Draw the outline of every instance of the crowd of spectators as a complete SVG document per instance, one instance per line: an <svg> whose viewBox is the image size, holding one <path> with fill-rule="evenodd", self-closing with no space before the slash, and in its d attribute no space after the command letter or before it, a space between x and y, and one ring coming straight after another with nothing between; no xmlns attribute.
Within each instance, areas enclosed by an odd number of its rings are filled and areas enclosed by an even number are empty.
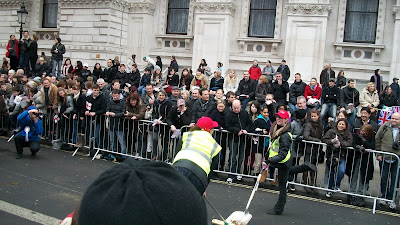
<svg viewBox="0 0 400 225"><path fill-rule="evenodd" d="M179 68L176 58L172 55L166 76L162 72L163 64L158 56L156 61L148 57L142 59L148 64L141 75L134 54L126 64L119 62L119 58L107 60L105 69L97 62L90 71L88 64L78 61L73 65L70 59L62 59L66 49L61 43L61 39L56 39L52 51L51 63L42 55L29 67L29 60L18 63L15 58L23 57L18 50L18 46L26 44L29 33L24 33L25 39L19 42L11 37L8 49L10 63L4 58L0 78L0 112L8 130L15 128L17 115L32 104L44 114L53 113L58 117L60 130L73 123L73 143L77 143L79 138L83 135L87 118L101 117L108 121L108 133L111 149L126 154L127 142L123 122L124 118L131 121L147 120L153 122L152 135L142 134L141 139L148 140L140 143L139 153L153 152L152 159L168 160L170 133L176 134L182 126L193 126L200 117L208 116L219 124L219 129L228 131L230 135L218 132L216 139L224 149L214 165L214 169L219 166L224 169L226 149L231 149L228 164L231 173L227 181L241 180L240 172L245 156L246 143L258 143L251 149L255 159L252 163L252 174L259 174L263 155L268 145L268 138L261 136L269 134L271 125L275 122L275 114L280 110L290 111L291 131L294 136L294 146L302 144L302 140L327 143L328 147L325 158L321 161L333 168L325 173L325 185L331 190L338 190L345 174L354 177L354 168L363 168L366 172L355 175L365 182L360 189L357 179L351 181L350 192L365 193L368 189L366 182L371 179L371 165L365 165L371 155L358 153L364 148L375 149L375 136L379 128L377 124L380 109L399 105L399 88L398 79L394 78L392 84L384 88L380 70L376 70L369 83L360 91L355 88L355 80L345 78L342 70L337 75L327 63L318 78L312 78L308 84L302 81L301 74L295 72L294 83L289 85L290 70L284 59L276 70L268 60L265 67L261 69L256 59L249 69L243 72L243 79L238 78L237 71L231 70L224 76L221 63L214 73L203 58L198 68ZM321 159L318 152L306 147L305 153L294 152L293 165L298 164L300 158L304 156L304 161L316 165ZM342 157L344 147L353 147L361 150L353 153L357 163ZM102 148L101 143L100 130L105 130L100 120L96 120L94 134L95 142ZM316 172L310 171L303 175L304 184L315 185ZM398 162L380 158L380 164L398 169ZM245 141L248 133L262 134L250 142ZM359 198L351 198L351 204L364 205L363 200ZM390 199L394 194L382 190L383 197ZM158 155L159 140L162 140L163 155ZM393 177L398 171L385 169L385 172ZM395 135L391 138L395 143L400 137ZM333 192L327 192L326 196L331 197ZM26 52L29 47L19 47ZM393 123L391 128L399 129Z"/></svg>

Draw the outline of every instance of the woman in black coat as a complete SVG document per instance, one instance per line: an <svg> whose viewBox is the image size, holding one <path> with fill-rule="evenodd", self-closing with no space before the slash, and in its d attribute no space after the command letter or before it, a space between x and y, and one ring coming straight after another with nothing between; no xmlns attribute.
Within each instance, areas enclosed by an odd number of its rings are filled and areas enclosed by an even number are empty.
<svg viewBox="0 0 400 225"><path fill-rule="evenodd" d="M171 100L167 98L166 92L162 90L158 93L158 97L156 101L154 101L153 108L152 116L155 120L153 126L154 131L153 136L153 155L152 159L157 159L163 161L167 160L168 158L169 143L171 135L170 129L168 125L163 124L161 123L166 123L168 112L171 110L172 106ZM158 154L159 136L162 136L161 144L163 148L162 159Z"/></svg>
<svg viewBox="0 0 400 225"><path fill-rule="evenodd" d="M379 98L380 102L379 108L383 108L383 106L391 107L394 106L398 106L398 99L395 95L395 94L390 86L386 86L383 93L381 94Z"/></svg>
<svg viewBox="0 0 400 225"><path fill-rule="evenodd" d="M93 75L95 80L99 79L103 71L102 70L100 63L96 63L94 67L92 75Z"/></svg>
<svg viewBox="0 0 400 225"><path fill-rule="evenodd" d="M349 192L356 194L365 195L369 187L369 181L373 179L374 169L374 162L373 153L367 152L366 149L374 149L375 145L374 130L372 125L367 124L362 126L358 132L354 134L354 138L353 144L354 150L349 152L347 159L346 171L346 175L349 175L350 185ZM365 206L364 199L360 197L350 196L348 198L350 204L358 206Z"/></svg>

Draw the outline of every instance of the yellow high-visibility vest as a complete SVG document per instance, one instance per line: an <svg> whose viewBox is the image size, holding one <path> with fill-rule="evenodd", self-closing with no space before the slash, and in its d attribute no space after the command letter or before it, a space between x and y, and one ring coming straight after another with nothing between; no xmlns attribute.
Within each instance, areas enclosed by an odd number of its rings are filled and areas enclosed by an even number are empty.
<svg viewBox="0 0 400 225"><path fill-rule="evenodd" d="M269 158L271 158L278 155L279 151L280 144L279 139L280 141L280 135L278 138L273 141L270 147L269 152ZM290 150L289 148L287 156L281 161L278 163L283 163L287 162L290 159L291 155ZM288 133L289 135L292 140L292 135L289 131Z"/></svg>
<svg viewBox="0 0 400 225"><path fill-rule="evenodd" d="M205 131L193 131L191 132L185 132L182 137L182 148L177 154L173 162L173 164L178 161L183 159L188 160L194 163L200 167L208 175L211 169L212 158L216 156L221 150L221 146L217 143L209 132Z"/></svg>

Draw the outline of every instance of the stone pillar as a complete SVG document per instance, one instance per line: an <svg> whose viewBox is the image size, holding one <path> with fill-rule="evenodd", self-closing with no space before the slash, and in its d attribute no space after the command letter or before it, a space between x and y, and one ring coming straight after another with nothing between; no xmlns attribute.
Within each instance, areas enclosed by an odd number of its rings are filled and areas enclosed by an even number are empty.
<svg viewBox="0 0 400 225"><path fill-rule="evenodd" d="M327 28L327 20L332 6L331 5L328 0L289 0L289 2L285 4L285 9L287 9L288 19L287 26L285 50L285 58L291 70L290 82L294 80L294 74L298 72L302 75L303 81L308 82L312 77L316 77L319 81L319 75L324 63L325 47Z"/></svg>
<svg viewBox="0 0 400 225"><path fill-rule="evenodd" d="M212 71L217 70L217 62L219 61L223 63L225 69L229 68L229 60L231 27L233 22L233 17L235 13L236 7L231 1L219 2L193 1L194 6L194 35L193 50L192 67L194 72L198 67L202 58L205 58ZM222 74L226 74L224 70Z"/></svg>
<svg viewBox="0 0 400 225"><path fill-rule="evenodd" d="M393 42L392 51L392 59L389 80L389 84L391 84L394 77L400 78L400 0L397 0L397 5L394 5L393 8L394 16L395 18L393 39L392 44Z"/></svg>

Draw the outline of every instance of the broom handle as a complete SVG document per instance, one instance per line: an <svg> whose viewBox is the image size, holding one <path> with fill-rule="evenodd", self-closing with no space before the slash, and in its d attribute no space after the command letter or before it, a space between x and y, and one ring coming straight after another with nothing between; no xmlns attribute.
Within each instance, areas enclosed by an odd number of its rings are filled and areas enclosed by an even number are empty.
<svg viewBox="0 0 400 225"><path fill-rule="evenodd" d="M259 174L257 178L257 180L254 187L248 202L246 208L244 212L244 214L247 214L248 212L249 207L254 196L256 191L258 188L261 176L261 174Z"/></svg>

